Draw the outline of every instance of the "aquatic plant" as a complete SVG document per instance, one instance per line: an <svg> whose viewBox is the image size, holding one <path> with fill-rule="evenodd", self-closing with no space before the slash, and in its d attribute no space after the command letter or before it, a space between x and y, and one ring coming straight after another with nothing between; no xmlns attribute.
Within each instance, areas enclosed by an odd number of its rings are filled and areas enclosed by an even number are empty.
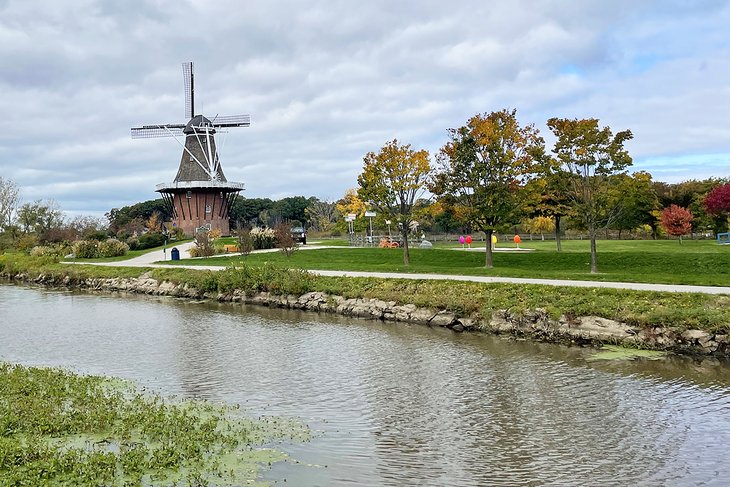
<svg viewBox="0 0 730 487"><path fill-rule="evenodd" d="M169 485L228 485L249 482L256 479L259 465L285 459L285 454L258 446L277 438L306 439L309 431L297 422L274 418L249 419L237 414L234 408L196 401L171 402L156 395L141 394L131 384L96 376L82 376L58 369L27 367L0 362L0 477L2 485L144 485L163 483Z"/></svg>

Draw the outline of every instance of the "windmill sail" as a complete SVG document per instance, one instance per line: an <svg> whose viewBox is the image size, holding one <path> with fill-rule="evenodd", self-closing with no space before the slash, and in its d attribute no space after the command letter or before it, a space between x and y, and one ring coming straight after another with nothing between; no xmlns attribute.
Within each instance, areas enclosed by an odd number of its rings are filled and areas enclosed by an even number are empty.
<svg viewBox="0 0 730 487"><path fill-rule="evenodd" d="M194 116L194 93L193 62L182 63L185 95L185 117L191 120Z"/></svg>

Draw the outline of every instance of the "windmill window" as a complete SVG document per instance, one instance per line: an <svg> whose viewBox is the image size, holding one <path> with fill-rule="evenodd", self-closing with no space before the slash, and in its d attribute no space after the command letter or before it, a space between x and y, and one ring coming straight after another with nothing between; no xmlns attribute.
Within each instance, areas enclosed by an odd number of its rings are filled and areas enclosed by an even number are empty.
<svg viewBox="0 0 730 487"><path fill-rule="evenodd" d="M192 192L191 191L187 191L186 196L189 200L192 196Z"/></svg>

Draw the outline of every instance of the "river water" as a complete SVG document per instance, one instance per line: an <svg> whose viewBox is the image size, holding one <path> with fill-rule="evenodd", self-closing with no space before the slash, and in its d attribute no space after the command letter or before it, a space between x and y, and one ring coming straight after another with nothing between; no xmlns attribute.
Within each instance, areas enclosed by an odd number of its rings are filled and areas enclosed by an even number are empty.
<svg viewBox="0 0 730 487"><path fill-rule="evenodd" d="M80 372L123 377L162 393L240 404L253 414L296 416L316 431L311 443L277 445L303 464L278 463L263 476L273 484L302 485L729 485L730 477L730 363L674 357L656 361L607 362L589 360L596 350L464 334L420 326L398 325L281 310L150 297L84 294L0 284L0 360L31 365L61 366Z"/></svg>

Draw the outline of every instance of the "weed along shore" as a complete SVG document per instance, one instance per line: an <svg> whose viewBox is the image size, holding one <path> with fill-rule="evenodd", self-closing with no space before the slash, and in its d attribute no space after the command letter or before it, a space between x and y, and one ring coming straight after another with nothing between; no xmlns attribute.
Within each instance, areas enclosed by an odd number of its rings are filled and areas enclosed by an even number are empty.
<svg viewBox="0 0 730 487"><path fill-rule="evenodd" d="M125 268L59 264L51 259L33 258L16 254L0 255L0 275L13 281L107 292L124 292L200 299L331 313L396 323L406 323L448 328L456 332L470 331L512 335L545 341L588 345L611 344L681 353L730 357L730 296L692 293L671 293L610 289L436 281L316 276L303 270L289 270L272 265L234 267L218 272L177 268Z"/></svg>

